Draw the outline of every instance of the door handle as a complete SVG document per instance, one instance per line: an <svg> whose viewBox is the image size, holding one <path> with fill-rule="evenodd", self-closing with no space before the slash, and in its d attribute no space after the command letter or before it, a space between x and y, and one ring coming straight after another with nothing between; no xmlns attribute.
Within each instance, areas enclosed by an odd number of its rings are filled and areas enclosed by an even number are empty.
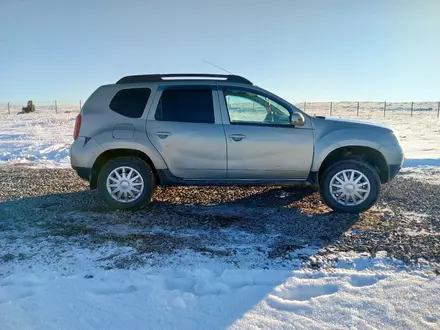
<svg viewBox="0 0 440 330"><path fill-rule="evenodd" d="M242 134L231 134L229 135L228 136L228 137L237 142L243 140L246 136Z"/></svg>
<svg viewBox="0 0 440 330"><path fill-rule="evenodd" d="M163 139L167 138L167 137L172 135L172 133L168 132L155 132L154 134L157 136L161 139Z"/></svg>

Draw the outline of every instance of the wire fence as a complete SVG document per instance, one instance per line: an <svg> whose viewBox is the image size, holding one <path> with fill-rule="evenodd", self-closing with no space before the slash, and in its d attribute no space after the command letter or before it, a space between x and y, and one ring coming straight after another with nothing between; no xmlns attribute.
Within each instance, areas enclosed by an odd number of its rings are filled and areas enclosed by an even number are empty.
<svg viewBox="0 0 440 330"><path fill-rule="evenodd" d="M310 102L294 103L295 106L309 114L337 117L367 117L371 118L395 116L396 115L419 116L426 116L440 118L440 102L436 101L427 101L425 102ZM78 113L82 106L84 100L72 101L55 100L53 101L33 101L36 113ZM20 103L18 102L0 102L0 115L13 115L21 112L23 107L25 107L27 102Z"/></svg>
<svg viewBox="0 0 440 330"><path fill-rule="evenodd" d="M82 100L74 101L61 101L55 100L53 101L33 101L33 104L37 113L64 113L79 112L82 106L83 102ZM5 114L16 114L22 112L22 108L26 107L27 101L22 103L16 102L0 102L0 115Z"/></svg>
<svg viewBox="0 0 440 330"><path fill-rule="evenodd" d="M294 105L303 110L307 113L312 114L336 117L389 117L398 115L417 116L421 115L440 118L440 102L436 101L427 101L425 102L309 102L297 103Z"/></svg>

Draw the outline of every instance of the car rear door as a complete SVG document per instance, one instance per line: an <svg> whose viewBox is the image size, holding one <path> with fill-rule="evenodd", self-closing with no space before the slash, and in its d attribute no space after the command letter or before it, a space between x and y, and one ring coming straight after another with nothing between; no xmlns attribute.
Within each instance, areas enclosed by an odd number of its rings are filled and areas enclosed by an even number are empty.
<svg viewBox="0 0 440 330"><path fill-rule="evenodd" d="M290 122L290 114L293 110L281 100L269 97L253 89L247 89L231 87L223 87L219 91L219 101L221 107L227 141L228 179L285 180L302 180L307 179L312 164L314 147L313 142L313 132L310 122L306 121L304 126L294 127Z"/></svg>
<svg viewBox="0 0 440 330"><path fill-rule="evenodd" d="M226 179L226 141L218 100L218 94L215 83L211 85L192 85L160 86L156 95L147 119L146 130L148 137L165 161L171 174L181 179Z"/></svg>

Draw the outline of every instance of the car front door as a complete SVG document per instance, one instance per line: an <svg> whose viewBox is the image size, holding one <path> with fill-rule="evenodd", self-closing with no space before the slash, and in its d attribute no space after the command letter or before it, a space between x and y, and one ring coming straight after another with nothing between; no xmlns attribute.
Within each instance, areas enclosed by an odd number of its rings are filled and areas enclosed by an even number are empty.
<svg viewBox="0 0 440 330"><path fill-rule="evenodd" d="M147 120L146 129L148 137L165 161L171 174L181 179L226 179L226 141L219 108L217 91L215 86L175 86L161 87L157 93Z"/></svg>
<svg viewBox="0 0 440 330"><path fill-rule="evenodd" d="M227 142L227 179L285 180L303 180L308 177L312 162L313 154L313 132L310 122L305 122L303 126L293 126L290 119L292 110L287 104L283 106L280 101L250 89L232 88L223 88L220 92L220 103Z"/></svg>

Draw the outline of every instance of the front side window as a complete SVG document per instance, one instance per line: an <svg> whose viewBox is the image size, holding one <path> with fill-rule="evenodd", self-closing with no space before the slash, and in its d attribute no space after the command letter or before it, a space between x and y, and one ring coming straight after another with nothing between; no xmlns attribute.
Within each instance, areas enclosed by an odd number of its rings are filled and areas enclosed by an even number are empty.
<svg viewBox="0 0 440 330"><path fill-rule="evenodd" d="M179 88L177 89L167 89L163 91L155 115L155 119L159 121L189 122L192 123L214 123L215 121L212 93L211 89L206 88Z"/></svg>
<svg viewBox="0 0 440 330"><path fill-rule="evenodd" d="M291 125L290 120L290 113L285 107L266 97L252 92L237 90L225 90L225 98L231 124L260 124Z"/></svg>

